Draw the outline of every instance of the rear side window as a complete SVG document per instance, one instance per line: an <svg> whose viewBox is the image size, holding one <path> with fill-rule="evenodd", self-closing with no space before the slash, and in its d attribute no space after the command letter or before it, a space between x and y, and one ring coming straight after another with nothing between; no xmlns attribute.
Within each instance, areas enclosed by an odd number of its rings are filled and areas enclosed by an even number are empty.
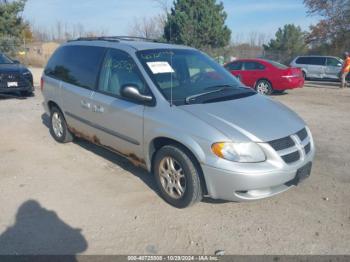
<svg viewBox="0 0 350 262"><path fill-rule="evenodd" d="M244 62L244 70L264 70L265 68L265 66L260 63L256 62L248 61L249 62Z"/></svg>
<svg viewBox="0 0 350 262"><path fill-rule="evenodd" d="M326 58L324 57L299 57L296 61L297 64L315 65L325 65L326 61Z"/></svg>
<svg viewBox="0 0 350 262"><path fill-rule="evenodd" d="M105 52L105 48L101 47L85 46L65 46L57 50L50 60L45 70L45 75L61 80L68 83L76 85L81 87L90 89L94 89L97 79L100 66Z"/></svg>
<svg viewBox="0 0 350 262"><path fill-rule="evenodd" d="M240 62L236 61L238 62L233 62L229 64L228 63L225 67L226 69L231 71L236 70L241 70L242 66L242 62Z"/></svg>
<svg viewBox="0 0 350 262"><path fill-rule="evenodd" d="M297 64L309 64L309 62L308 57L300 57L294 62Z"/></svg>

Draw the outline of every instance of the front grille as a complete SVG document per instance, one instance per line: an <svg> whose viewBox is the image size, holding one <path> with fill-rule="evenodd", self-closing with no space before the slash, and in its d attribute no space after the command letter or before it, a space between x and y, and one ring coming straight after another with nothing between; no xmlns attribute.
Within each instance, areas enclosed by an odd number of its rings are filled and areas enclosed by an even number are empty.
<svg viewBox="0 0 350 262"><path fill-rule="evenodd" d="M300 154L297 150L296 152L294 152L290 154L282 156L282 159L288 164L293 163L299 160L300 158Z"/></svg>
<svg viewBox="0 0 350 262"><path fill-rule="evenodd" d="M310 153L311 149L311 144L310 143L308 144L304 147L305 153L307 155Z"/></svg>
<svg viewBox="0 0 350 262"><path fill-rule="evenodd" d="M291 137L287 137L283 138L271 141L269 143L272 147L273 148L277 151L278 151L289 148L295 145L295 144Z"/></svg>
<svg viewBox="0 0 350 262"><path fill-rule="evenodd" d="M19 81L20 79L20 78L19 74L13 73L4 73L0 74L0 80L3 81L7 81L5 82L12 81Z"/></svg>
<svg viewBox="0 0 350 262"><path fill-rule="evenodd" d="M298 132L297 131L297 135L302 142L305 138L307 138L308 135L306 129L305 128L303 129Z"/></svg>
<svg viewBox="0 0 350 262"><path fill-rule="evenodd" d="M269 144L273 149L277 151L277 152L284 161L285 163L290 164L299 161L304 153L307 155L311 152L311 143L308 137L308 133L305 127L303 129L292 135L280 139L274 140L269 142ZM296 145L300 143L302 144L300 146Z"/></svg>

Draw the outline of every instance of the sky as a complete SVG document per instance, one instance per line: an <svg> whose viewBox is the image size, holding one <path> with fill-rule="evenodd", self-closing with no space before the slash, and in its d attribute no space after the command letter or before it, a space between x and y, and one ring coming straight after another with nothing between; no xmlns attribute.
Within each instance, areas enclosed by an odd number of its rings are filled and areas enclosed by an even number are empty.
<svg viewBox="0 0 350 262"><path fill-rule="evenodd" d="M36 27L50 29L59 21L69 24L82 24L87 31L96 31L102 28L109 35L127 35L135 19L143 17L152 17L162 12L160 6L156 4L154 0L28 0L26 7L23 14L26 19L33 23ZM273 37L278 28L288 23L293 23L302 27L302 29L307 30L311 24L317 24L318 17L311 17L307 15L307 10L303 4L303 0L222 0L228 16L226 23L233 33L233 40L245 40L251 32L264 34L269 37ZM172 0L167 1L172 4Z"/></svg>

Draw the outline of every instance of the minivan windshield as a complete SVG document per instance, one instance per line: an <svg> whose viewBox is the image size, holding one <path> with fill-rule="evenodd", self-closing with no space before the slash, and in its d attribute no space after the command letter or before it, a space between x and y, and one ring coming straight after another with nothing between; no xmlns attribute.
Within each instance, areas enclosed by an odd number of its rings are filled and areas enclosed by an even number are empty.
<svg viewBox="0 0 350 262"><path fill-rule="evenodd" d="M13 61L3 54L0 54L0 64L13 64Z"/></svg>
<svg viewBox="0 0 350 262"><path fill-rule="evenodd" d="M143 66L153 81L167 100L172 102L176 105L199 103L208 103L236 99L256 94L254 91L246 87L222 67L206 55L196 50L184 49L158 49L152 50L137 51L137 55Z"/></svg>

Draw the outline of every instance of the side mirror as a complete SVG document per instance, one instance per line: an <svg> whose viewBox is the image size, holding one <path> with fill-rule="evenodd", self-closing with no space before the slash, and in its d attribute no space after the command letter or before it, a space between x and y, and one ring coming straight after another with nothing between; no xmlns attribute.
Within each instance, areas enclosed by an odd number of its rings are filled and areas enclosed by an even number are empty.
<svg viewBox="0 0 350 262"><path fill-rule="evenodd" d="M16 64L20 64L20 61L18 60L13 60L13 63Z"/></svg>
<svg viewBox="0 0 350 262"><path fill-rule="evenodd" d="M125 85L127 86L122 87L121 93L124 97L140 102L150 102L154 99L153 98L152 96L142 95L139 91L137 87L129 85Z"/></svg>
<svg viewBox="0 0 350 262"><path fill-rule="evenodd" d="M339 67L342 67L342 64L340 63L336 65Z"/></svg>

